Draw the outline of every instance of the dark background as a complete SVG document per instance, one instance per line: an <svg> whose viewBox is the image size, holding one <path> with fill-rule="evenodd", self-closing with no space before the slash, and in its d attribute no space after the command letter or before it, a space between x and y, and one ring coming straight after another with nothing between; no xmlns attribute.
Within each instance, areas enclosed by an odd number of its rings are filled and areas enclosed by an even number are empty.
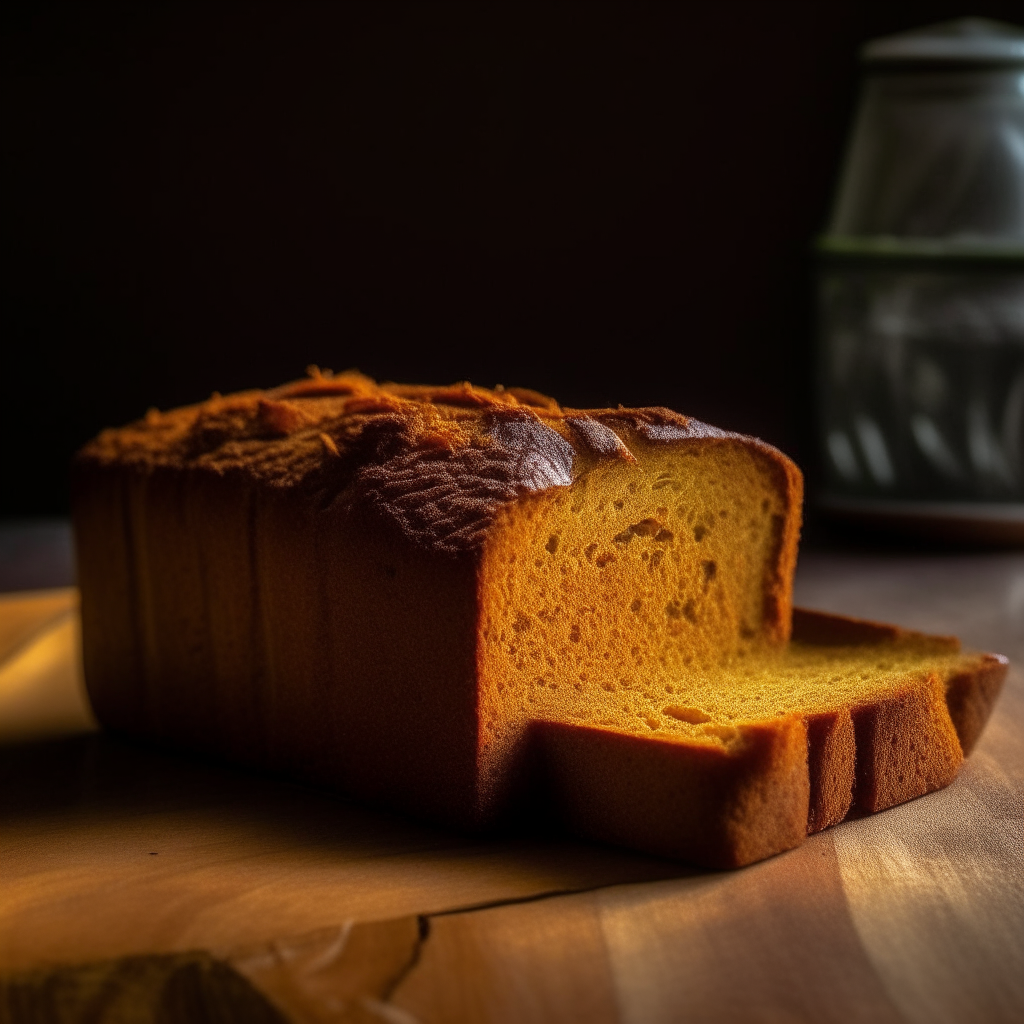
<svg viewBox="0 0 1024 1024"><path fill-rule="evenodd" d="M460 379L539 388L572 405L665 404L716 423L766 437L814 471L809 431L810 240L824 223L856 96L858 45L875 36L970 13L1021 21L1021 4L836 3L824 4L505 4L387 3L237 7L27 6L3 14L2 354L0 363L0 517L66 512L66 464L74 449L103 426L228 390L281 383L314 362L338 370L355 366L378 378L438 382Z"/></svg>

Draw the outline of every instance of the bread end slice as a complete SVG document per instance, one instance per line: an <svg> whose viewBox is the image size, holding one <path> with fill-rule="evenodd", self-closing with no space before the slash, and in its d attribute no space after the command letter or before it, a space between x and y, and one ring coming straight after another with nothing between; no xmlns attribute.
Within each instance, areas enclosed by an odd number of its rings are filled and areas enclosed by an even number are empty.
<svg viewBox="0 0 1024 1024"><path fill-rule="evenodd" d="M742 866L798 845L806 835L841 822L851 814L873 813L947 786L955 777L964 758L963 746L975 742L998 694L1009 663L1001 656L959 651L959 641L870 622L797 610L794 616L794 641L789 650L756 673L718 674L719 701L713 708L706 683L692 685L690 696L704 694L706 710L682 705L665 708L662 716L682 720L675 731L665 727L646 733L609 723L534 722L545 793L555 815L584 836L718 868ZM729 711L750 706L744 688L763 687L769 678L792 707L763 721L742 721Z"/></svg>

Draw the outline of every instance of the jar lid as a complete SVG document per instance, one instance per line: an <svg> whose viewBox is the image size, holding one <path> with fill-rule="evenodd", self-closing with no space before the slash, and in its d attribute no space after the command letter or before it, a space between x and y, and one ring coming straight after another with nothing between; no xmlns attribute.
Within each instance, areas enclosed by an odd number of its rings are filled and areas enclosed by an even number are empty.
<svg viewBox="0 0 1024 1024"><path fill-rule="evenodd" d="M980 18L963 18L873 40L862 48L861 57L868 65L919 64L1024 64L1024 28L1001 22Z"/></svg>

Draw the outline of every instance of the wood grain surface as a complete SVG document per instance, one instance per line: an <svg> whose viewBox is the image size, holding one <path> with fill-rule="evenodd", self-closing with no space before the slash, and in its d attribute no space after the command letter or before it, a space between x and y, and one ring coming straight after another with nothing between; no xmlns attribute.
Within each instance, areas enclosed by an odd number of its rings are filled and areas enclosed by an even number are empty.
<svg viewBox="0 0 1024 1024"><path fill-rule="evenodd" d="M0 598L0 734L9 739L0 749L0 1021L430 1021L789 1022L793 1021L1002 1022L1024 1017L1024 589L1024 554L968 556L803 555L796 585L800 604L960 636L968 645L1010 655L1011 675L985 735L952 787L880 814L844 823L810 838L799 849L736 872L714 873L552 836L469 838L356 806L327 794L83 732L92 726L86 709L71 715L74 673L73 594ZM42 643L49 653L37 662L50 706L66 701L62 713L6 723L11 667Z"/></svg>

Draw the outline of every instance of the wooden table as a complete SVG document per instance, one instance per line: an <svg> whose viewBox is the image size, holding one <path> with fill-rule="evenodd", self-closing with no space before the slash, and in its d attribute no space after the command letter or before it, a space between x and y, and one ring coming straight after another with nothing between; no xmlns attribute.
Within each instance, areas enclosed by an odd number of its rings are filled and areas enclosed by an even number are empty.
<svg viewBox="0 0 1024 1024"><path fill-rule="evenodd" d="M716 873L554 837L468 838L356 806L333 796L94 734L81 692L75 653L77 623L73 590L0 598L0 776L0 1021L410 1021L825 1022L994 1022L1024 1020L1024 616L1024 553L968 556L804 554L796 591L801 604L960 635L966 644L1007 654L1014 663L1006 688L978 749L950 789L813 836L801 848L738 872Z"/></svg>

